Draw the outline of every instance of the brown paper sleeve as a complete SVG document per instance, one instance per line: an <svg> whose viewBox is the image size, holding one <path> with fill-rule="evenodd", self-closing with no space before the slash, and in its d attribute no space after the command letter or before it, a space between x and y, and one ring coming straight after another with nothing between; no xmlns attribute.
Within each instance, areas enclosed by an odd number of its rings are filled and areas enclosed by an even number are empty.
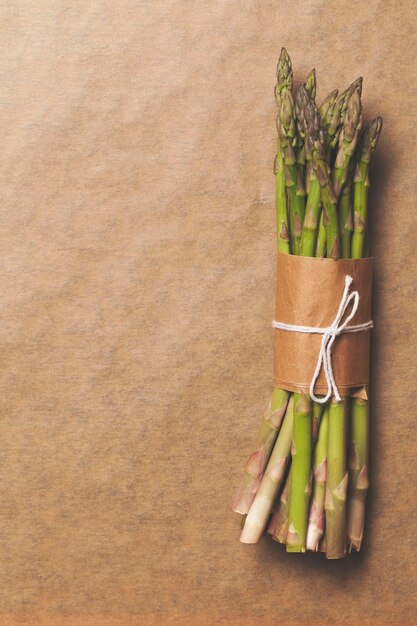
<svg viewBox="0 0 417 626"><path fill-rule="evenodd" d="M352 276L353 280L350 291L358 290L360 298L358 310L349 325L355 325L367 322L371 319L371 302L373 258L336 260L278 254L275 320L289 324L306 326L327 327L331 325L336 315L344 290L346 274ZM287 390L308 392L316 366L322 339L322 334L309 334L275 329L274 360L274 384ZM370 330L353 333L342 334L337 337L332 347L332 366L336 384L341 395L349 395L351 389L369 386L369 376ZM316 393L327 393L327 386L323 371L321 371L314 389Z"/></svg>

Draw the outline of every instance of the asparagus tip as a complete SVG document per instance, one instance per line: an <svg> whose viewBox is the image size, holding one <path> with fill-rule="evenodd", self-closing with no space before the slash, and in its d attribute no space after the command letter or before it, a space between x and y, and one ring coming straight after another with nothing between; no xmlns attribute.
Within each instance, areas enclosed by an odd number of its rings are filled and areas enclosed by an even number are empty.
<svg viewBox="0 0 417 626"><path fill-rule="evenodd" d="M297 124L298 131L301 137L305 137L306 129L306 121L305 117L306 107L311 97L306 85L306 83L300 84L300 86L296 94L295 101L295 109Z"/></svg>
<svg viewBox="0 0 417 626"><path fill-rule="evenodd" d="M288 53L285 47L282 47L281 50L279 59L279 63L287 63L291 64L291 61Z"/></svg>
<svg viewBox="0 0 417 626"><path fill-rule="evenodd" d="M377 144L382 128L382 124L383 122L382 117L378 116L370 122L367 131L368 138L369 144L372 150L374 150Z"/></svg>
<svg viewBox="0 0 417 626"><path fill-rule="evenodd" d="M363 77L359 76L355 81L354 80L350 87L352 90L353 91L358 91L361 96L362 93Z"/></svg>
<svg viewBox="0 0 417 626"><path fill-rule="evenodd" d="M343 135L340 137L345 141L352 142L355 137L357 137L361 123L362 117L362 113L361 94L359 89L355 88L348 97L347 101L346 110L343 117Z"/></svg>
<svg viewBox="0 0 417 626"><path fill-rule="evenodd" d="M360 141L359 151L359 155L358 160L361 160L369 164L371 158L371 154L375 149L378 142L379 138L382 128L382 117L378 116L371 121L368 125L364 131Z"/></svg>
<svg viewBox="0 0 417 626"><path fill-rule="evenodd" d="M281 51L277 66L277 84L275 89L275 93L277 101L282 95L285 90L292 88L293 73L291 60L286 49L283 47Z"/></svg>
<svg viewBox="0 0 417 626"><path fill-rule="evenodd" d="M314 100L310 99L305 108L304 113L306 129L306 143L307 149L312 153L315 149L322 159L324 156L323 148L324 140L324 133L320 117L320 113Z"/></svg>
<svg viewBox="0 0 417 626"><path fill-rule="evenodd" d="M320 107L320 115L322 122L325 127L330 138L334 138L337 142L337 132L340 126L340 121L343 102L344 102L342 94L339 98L339 93L337 89L335 89L324 100Z"/></svg>
<svg viewBox="0 0 417 626"><path fill-rule="evenodd" d="M316 72L315 68L313 68L308 75L306 79L303 84L308 94L311 98L315 98L316 92Z"/></svg>

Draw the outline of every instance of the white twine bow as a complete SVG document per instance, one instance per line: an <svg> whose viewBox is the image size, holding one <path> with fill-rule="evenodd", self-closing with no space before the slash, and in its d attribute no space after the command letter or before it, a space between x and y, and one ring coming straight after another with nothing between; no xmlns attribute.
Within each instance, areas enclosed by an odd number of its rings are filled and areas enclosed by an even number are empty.
<svg viewBox="0 0 417 626"><path fill-rule="evenodd" d="M333 394L337 401L342 401L334 378L331 356L331 352L333 344L337 336L344 333L349 333L365 331L373 327L372 320L362 324L347 326L357 312L360 297L358 291L352 291L349 295L349 289L353 279L350 275L346 275L345 280L345 286L336 317L328 328L303 326L282 323L274 320L271 325L275 328L292 332L315 333L323 335L319 354L315 371L310 384L310 395L313 401L323 404L328 401ZM323 368L328 390L325 397L317 397L314 392L315 386L322 368ZM343 322L341 322L351 302L353 302L352 309Z"/></svg>

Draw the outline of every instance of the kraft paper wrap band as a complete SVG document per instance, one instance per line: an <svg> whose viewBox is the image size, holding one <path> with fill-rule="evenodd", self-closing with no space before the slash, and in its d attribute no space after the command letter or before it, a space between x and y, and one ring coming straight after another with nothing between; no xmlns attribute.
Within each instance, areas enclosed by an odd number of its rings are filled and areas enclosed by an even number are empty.
<svg viewBox="0 0 417 626"><path fill-rule="evenodd" d="M355 317L350 321L351 326L371 321L371 302L373 258L337 260L278 254L275 320L283 323L304 326L327 327L331 325L336 315L343 293L346 275L352 276L353 280L351 290L358 290L360 298L359 306ZM287 331L275 328L274 381L276 386L292 391L301 391L308 392L316 366L323 335ZM370 329L362 332L341 334L336 338L332 350L332 363L336 384L341 395L349 395L349 389L368 386L369 377ZM325 394L328 387L322 370L314 389L316 394Z"/></svg>

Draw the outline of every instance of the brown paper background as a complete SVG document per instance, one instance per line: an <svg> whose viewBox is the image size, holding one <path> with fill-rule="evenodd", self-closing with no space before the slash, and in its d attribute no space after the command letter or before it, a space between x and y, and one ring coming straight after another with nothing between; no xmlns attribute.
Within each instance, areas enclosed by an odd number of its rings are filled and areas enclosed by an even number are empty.
<svg viewBox="0 0 417 626"><path fill-rule="evenodd" d="M416 239L415 162L415 7L413 1L368 1L189 2L185 1L4 1L0 3L2 29L0 118L1 126L1 285L0 616L1 624L246 626L284 624L411 624L416 610L416 529L415 312ZM294 60L297 82L315 65L319 81L319 97L363 74L366 117L383 114L385 124L372 178L375 321L372 368L372 487L364 551L345 562L326 562L319 556L287 555L267 537L256 546L239 545L239 521L229 507L271 386L275 265L274 183L275 107L273 96L276 60L284 44Z"/></svg>
<svg viewBox="0 0 417 626"><path fill-rule="evenodd" d="M366 323L372 320L372 278L373 258L338 260L297 256L285 254L278 254L275 298L275 320L286 324L324 328L329 327L333 323L343 297L346 276L350 276L352 280L348 293L353 294L356 290L359 298L357 311L348 326ZM292 391L309 391L321 349L323 334L293 332L274 328L274 385ZM367 387L369 382L369 367L371 330L359 332L339 334L333 343L331 350L331 365L336 385L341 395L349 395L349 389ZM328 385L322 365L314 385L315 393L328 394ZM351 301L341 322L346 321L354 306ZM366 390L362 388L361 393L366 395Z"/></svg>

